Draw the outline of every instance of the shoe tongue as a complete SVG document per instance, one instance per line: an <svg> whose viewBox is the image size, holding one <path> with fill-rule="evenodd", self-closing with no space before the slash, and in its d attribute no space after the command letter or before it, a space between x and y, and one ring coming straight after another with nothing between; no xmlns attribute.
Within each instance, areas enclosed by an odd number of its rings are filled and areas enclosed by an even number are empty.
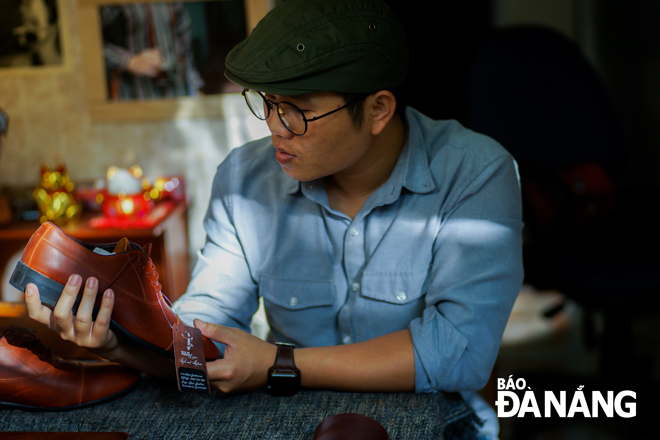
<svg viewBox="0 0 660 440"><path fill-rule="evenodd" d="M115 247L113 252L116 253L124 252L128 250L129 246L128 238L124 237L117 243Z"/></svg>

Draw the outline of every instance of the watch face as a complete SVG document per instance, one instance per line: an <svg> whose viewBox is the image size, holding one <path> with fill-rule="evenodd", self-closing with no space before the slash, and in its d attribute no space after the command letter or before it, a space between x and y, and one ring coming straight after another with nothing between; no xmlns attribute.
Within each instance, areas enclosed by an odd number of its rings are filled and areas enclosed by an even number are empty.
<svg viewBox="0 0 660 440"><path fill-rule="evenodd" d="M269 375L267 389L270 394L282 396L290 396L294 395L299 391L300 385L300 378L294 371L288 370L275 370Z"/></svg>

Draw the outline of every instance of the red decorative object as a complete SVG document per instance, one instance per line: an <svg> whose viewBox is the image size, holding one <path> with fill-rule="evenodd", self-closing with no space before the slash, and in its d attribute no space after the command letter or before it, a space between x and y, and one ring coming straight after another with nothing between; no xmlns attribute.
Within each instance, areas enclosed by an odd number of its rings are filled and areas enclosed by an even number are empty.
<svg viewBox="0 0 660 440"><path fill-rule="evenodd" d="M156 178L150 193L152 198L156 200L171 200L179 202L185 199L185 192L184 177L180 175L175 175L171 176L161 176Z"/></svg>
<svg viewBox="0 0 660 440"><path fill-rule="evenodd" d="M153 208L155 202L148 196L148 192L132 195L126 195L121 193L117 195L108 194L107 191L102 191L103 199L102 205L104 214L107 218L124 219L137 219L146 217Z"/></svg>
<svg viewBox="0 0 660 440"><path fill-rule="evenodd" d="M173 202L169 201L163 201L165 202L160 202L148 213L144 216L139 218L129 217L113 218L106 215L100 215L91 219L88 224L92 228L148 228L153 227L156 225L171 213L177 205Z"/></svg>

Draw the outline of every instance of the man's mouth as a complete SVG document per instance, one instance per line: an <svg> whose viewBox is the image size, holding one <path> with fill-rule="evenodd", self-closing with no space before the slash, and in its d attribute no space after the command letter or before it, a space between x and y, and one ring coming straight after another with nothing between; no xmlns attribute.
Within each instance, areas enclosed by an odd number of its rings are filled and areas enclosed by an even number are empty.
<svg viewBox="0 0 660 440"><path fill-rule="evenodd" d="M277 162L281 164L282 165L287 164L293 161L296 157L295 155L291 154L284 150L280 148L276 148L276 152L275 155Z"/></svg>

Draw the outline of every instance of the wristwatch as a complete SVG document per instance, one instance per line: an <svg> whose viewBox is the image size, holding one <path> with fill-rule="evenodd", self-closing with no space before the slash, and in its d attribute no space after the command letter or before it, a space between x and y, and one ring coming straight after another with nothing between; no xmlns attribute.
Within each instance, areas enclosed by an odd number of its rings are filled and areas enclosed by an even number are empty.
<svg viewBox="0 0 660 440"><path fill-rule="evenodd" d="M301 377L299 369L295 366L294 357L294 345L285 343L277 342L277 353L274 365L268 371L267 392L273 395L282 396L293 396L300 390Z"/></svg>

